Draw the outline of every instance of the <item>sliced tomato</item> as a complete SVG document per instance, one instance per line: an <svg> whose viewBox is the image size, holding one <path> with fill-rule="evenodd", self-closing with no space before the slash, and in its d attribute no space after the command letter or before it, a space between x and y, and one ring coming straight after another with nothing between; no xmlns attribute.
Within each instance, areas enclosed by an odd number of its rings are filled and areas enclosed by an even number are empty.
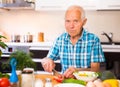
<svg viewBox="0 0 120 87"><path fill-rule="evenodd" d="M54 76L54 78L52 79L56 80L56 81L61 83L63 80L63 78L59 76Z"/></svg>

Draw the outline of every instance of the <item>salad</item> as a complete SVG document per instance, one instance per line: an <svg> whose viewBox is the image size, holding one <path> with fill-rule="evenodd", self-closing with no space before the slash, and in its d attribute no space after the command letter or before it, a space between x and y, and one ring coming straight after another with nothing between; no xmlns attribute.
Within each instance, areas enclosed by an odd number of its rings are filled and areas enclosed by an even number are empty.
<svg viewBox="0 0 120 87"><path fill-rule="evenodd" d="M89 81L93 81L94 80L99 76L97 72L87 71L77 71L79 72L74 72L73 74L76 78L76 79L80 80Z"/></svg>

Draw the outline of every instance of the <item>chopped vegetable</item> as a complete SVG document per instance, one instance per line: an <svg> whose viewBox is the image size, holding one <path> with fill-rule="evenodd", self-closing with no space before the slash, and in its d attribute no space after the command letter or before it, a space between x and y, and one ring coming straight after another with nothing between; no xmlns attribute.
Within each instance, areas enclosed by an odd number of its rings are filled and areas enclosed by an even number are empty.
<svg viewBox="0 0 120 87"><path fill-rule="evenodd" d="M70 79L65 79L64 78L63 83L75 83L83 85L84 85L88 84L84 81L82 80L72 79L74 78L68 78Z"/></svg>
<svg viewBox="0 0 120 87"><path fill-rule="evenodd" d="M61 83L63 80L63 78L58 76L54 76L53 79L56 80L56 81Z"/></svg>
<svg viewBox="0 0 120 87"><path fill-rule="evenodd" d="M119 87L119 81L116 79L106 79L108 80L104 80L103 83L108 83L112 86L110 87Z"/></svg>
<svg viewBox="0 0 120 87"><path fill-rule="evenodd" d="M90 77L94 77L98 76L98 73L94 72L89 72L85 71L87 72L75 72L75 74L77 74L79 76Z"/></svg>
<svg viewBox="0 0 120 87"><path fill-rule="evenodd" d="M5 77L1 78L0 79L0 87L10 87L11 84L10 83L9 79Z"/></svg>

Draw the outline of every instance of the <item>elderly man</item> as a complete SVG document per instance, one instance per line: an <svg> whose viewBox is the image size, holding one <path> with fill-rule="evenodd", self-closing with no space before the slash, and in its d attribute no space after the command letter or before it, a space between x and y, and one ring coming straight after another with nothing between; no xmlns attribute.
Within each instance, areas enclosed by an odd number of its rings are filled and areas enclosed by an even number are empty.
<svg viewBox="0 0 120 87"><path fill-rule="evenodd" d="M79 6L70 6L66 12L65 17L65 24L66 32L59 36L56 40L53 46L50 50L46 58L44 58L42 64L45 71L52 72L52 70L55 66L54 60L60 59L60 62L62 66L62 72L64 77L67 78L72 78L73 76L73 72L78 71L84 70L91 71L99 71L100 67L100 62L104 62L105 60L104 56L100 42L99 38L96 35L85 30L83 27L85 24L87 20L85 16L85 12L83 8Z"/></svg>

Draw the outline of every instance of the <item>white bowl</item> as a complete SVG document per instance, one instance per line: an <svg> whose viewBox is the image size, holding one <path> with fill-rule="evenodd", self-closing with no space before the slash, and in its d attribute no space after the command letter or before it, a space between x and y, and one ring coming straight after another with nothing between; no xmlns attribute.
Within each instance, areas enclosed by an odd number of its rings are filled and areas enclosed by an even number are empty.
<svg viewBox="0 0 120 87"><path fill-rule="evenodd" d="M79 72L74 72L73 75L77 78L75 79L86 81L86 82L95 80L96 78L97 80L98 74L96 72L88 71L77 71Z"/></svg>

